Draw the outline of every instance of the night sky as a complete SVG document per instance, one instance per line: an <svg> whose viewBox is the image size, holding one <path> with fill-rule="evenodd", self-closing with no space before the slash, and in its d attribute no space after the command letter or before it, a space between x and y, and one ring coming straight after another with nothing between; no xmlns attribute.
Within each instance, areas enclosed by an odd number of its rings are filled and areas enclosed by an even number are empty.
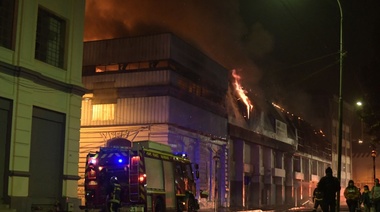
<svg viewBox="0 0 380 212"><path fill-rule="evenodd" d="M259 22L266 30L272 34L275 44L272 52L265 59L256 58L257 63L267 72L262 83L262 87L268 88L275 100L287 102L293 95L304 97L303 90L323 90L337 95L339 90L339 51L340 15L337 0L320 0L316 1L310 0L297 1L285 0L279 1L241 0L241 13L247 26ZM375 30L379 28L378 15L379 3L371 1L342 0L343 18L343 46L344 50L343 77L343 99L351 104L362 98L364 92L361 74L375 57L376 42L380 35ZM274 86L269 83L275 83L278 87L277 91Z"/></svg>
<svg viewBox="0 0 380 212"><path fill-rule="evenodd" d="M86 0L85 41L166 32L172 32L208 55L230 70L237 69L239 74L243 76L243 86L252 96L256 95L289 107L291 111L298 111L301 116L307 105L308 96L306 90L322 90L337 95L339 90L339 40L340 18L339 9L336 0L242 0L238 1L216 0L199 1L191 0L163 0L159 1L143 0L136 1L118 0L101 1L97 0ZM380 34L375 30L379 30L378 1L372 0L341 0L342 4L344 20L343 31L343 42L345 54L343 73L343 99L352 104L364 95L362 76L363 71L378 55L375 50L379 48L378 41ZM380 76L372 74L371 70L366 72L366 76Z"/></svg>

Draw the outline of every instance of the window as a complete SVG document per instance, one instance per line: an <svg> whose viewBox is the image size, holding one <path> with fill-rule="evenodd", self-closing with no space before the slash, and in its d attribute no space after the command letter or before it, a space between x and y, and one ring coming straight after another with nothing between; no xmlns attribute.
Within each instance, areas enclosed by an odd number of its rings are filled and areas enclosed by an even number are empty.
<svg viewBox="0 0 380 212"><path fill-rule="evenodd" d="M60 68L63 68L64 64L65 34L66 28L66 22L62 19L43 9L39 8L38 13L37 28L36 37L35 58L39 60Z"/></svg>
<svg viewBox="0 0 380 212"><path fill-rule="evenodd" d="M112 65L108 65L104 66L105 65L100 66L96 66L96 71L97 73L101 72L112 71L119 71L120 69L119 64L110 64Z"/></svg>
<svg viewBox="0 0 380 212"><path fill-rule="evenodd" d="M13 38L15 15L15 0L1 0L0 3L0 46L2 46L6 48L11 49L13 44Z"/></svg>
<svg viewBox="0 0 380 212"><path fill-rule="evenodd" d="M312 174L314 175L318 175L318 161L314 160L312 160L311 164L312 162Z"/></svg>
<svg viewBox="0 0 380 212"><path fill-rule="evenodd" d="M293 160L294 171L297 172L301 172L301 161L299 156L295 156Z"/></svg>
<svg viewBox="0 0 380 212"><path fill-rule="evenodd" d="M101 121L114 120L115 112L115 104L94 104L93 107L92 120L95 121Z"/></svg>

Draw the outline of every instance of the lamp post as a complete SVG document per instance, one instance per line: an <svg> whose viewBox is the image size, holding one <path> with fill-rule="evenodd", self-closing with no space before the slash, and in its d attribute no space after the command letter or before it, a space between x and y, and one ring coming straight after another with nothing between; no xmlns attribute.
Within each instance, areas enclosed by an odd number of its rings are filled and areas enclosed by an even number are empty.
<svg viewBox="0 0 380 212"><path fill-rule="evenodd" d="M359 141L359 143L363 143L364 142L363 138L364 140L363 135L363 119L361 114L360 117L360 123L361 133L361 137ZM363 103L361 101L357 101L359 102L356 102L356 104L361 110Z"/></svg>
<svg viewBox="0 0 380 212"><path fill-rule="evenodd" d="M338 120L338 151L337 156L338 154L338 160L337 177L340 183L341 183L341 171L342 163L341 165L342 153L342 139L343 111L342 93L342 89L343 61L343 29L342 31L343 25L343 14L341 5L340 0L336 0L339 7L340 17L340 46L339 50L340 54L339 67L339 99ZM336 203L337 208L337 212L341 211L340 210L340 190L337 195L337 205Z"/></svg>
<svg viewBox="0 0 380 212"><path fill-rule="evenodd" d="M371 152L371 155L373 159L373 180L377 179L376 178L376 168L375 161L377 154L376 150L373 149Z"/></svg>

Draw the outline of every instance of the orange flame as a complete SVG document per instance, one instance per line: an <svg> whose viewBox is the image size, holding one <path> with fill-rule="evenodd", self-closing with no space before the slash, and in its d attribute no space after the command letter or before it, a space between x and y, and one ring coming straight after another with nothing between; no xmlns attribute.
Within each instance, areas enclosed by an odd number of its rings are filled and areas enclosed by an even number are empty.
<svg viewBox="0 0 380 212"><path fill-rule="evenodd" d="M235 69L232 70L232 75L235 81L234 83L235 89L239 96L239 100L240 98L246 106L247 108L247 113L248 119L250 114L250 113L253 109L253 106L250 100L246 94L247 93L249 93L245 90L244 90L240 83L240 81L241 77L237 74Z"/></svg>

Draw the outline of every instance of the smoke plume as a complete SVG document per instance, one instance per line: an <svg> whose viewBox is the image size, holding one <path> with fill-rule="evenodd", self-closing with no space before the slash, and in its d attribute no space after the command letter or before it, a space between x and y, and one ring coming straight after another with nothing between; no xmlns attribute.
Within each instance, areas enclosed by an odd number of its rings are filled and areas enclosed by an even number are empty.
<svg viewBox="0 0 380 212"><path fill-rule="evenodd" d="M260 58L271 52L274 44L271 34L264 29L260 24L256 23L250 27L245 25L239 12L239 1L231 1L209 0L205 1L183 0L162 0L158 1L144 0L135 1L131 0L109 0L105 1L93 0L86 0L85 32L84 41L142 35L166 32L171 32L178 36L197 48L229 70L236 69L243 79L241 82L253 92L260 92L258 85L262 73L254 62L254 58Z"/></svg>

